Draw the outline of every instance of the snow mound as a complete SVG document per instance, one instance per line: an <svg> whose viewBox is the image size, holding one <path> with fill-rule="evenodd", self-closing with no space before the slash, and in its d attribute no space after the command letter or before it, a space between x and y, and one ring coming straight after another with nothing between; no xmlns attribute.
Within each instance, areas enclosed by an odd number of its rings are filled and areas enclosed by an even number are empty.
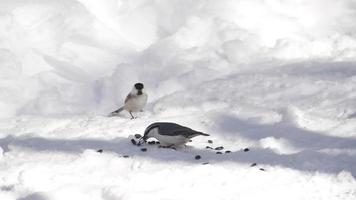
<svg viewBox="0 0 356 200"><path fill-rule="evenodd" d="M218 2L208 1L157 1L151 2L136 0L128 2L107 0L102 2L65 0L66 1L15 1L5 0L1 3L0 16L0 55L1 71L0 105L2 118L25 114L57 115L90 113L94 112L103 113L117 106L128 91L127 86L141 80L146 83L152 96L152 100L185 88L224 76L230 73L248 70L259 70L291 63L315 61L330 62L353 62L356 54L355 26L352 19L355 18L354 2L346 0L335 2L331 0L323 1L277 1L273 0L264 2L245 0L236 1L226 0ZM309 63L295 66L295 70L301 68ZM313 66L307 66L309 70L315 71ZM58 107L57 111L47 107ZM315 68L324 70L325 66Z"/></svg>
<svg viewBox="0 0 356 200"><path fill-rule="evenodd" d="M190 199L327 199L347 200L356 198L356 23L356 2L352 0L283 0L223 0L219 1L171 0L101 0L0 0L0 199L9 200L89 199L98 200L129 199L186 199L188 193ZM174 149L161 148L157 145L133 146L130 141L135 134L142 134L147 126L156 121L175 122L211 134L209 138L197 137L185 147ZM125 111L117 117L106 117L108 113L121 106L125 97L135 82L144 82L149 101L145 111L137 114L138 119L131 120Z"/></svg>

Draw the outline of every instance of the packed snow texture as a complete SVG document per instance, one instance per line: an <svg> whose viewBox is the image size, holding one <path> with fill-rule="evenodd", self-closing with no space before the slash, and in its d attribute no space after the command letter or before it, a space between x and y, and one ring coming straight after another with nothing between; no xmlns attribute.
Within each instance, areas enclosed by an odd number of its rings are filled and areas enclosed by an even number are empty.
<svg viewBox="0 0 356 200"><path fill-rule="evenodd" d="M68 199L217 199L356 199L356 0L113 0L0 0L0 199L43 200ZM207 138L197 137L185 148L174 150L148 146L146 153L129 143L133 134L142 134L147 125L156 121L172 121L210 134L214 144L207 143ZM143 82L149 97L145 112L137 113L138 118L132 121L124 111L119 117L109 118L104 116L122 105L124 98L135 82ZM213 150L205 148L209 146L223 146L232 153L219 155ZM199 153L201 160L193 159Z"/></svg>
<svg viewBox="0 0 356 200"><path fill-rule="evenodd" d="M129 1L111 0L102 1L88 0L77 1L71 0L52 1L44 0L0 0L0 34L1 91L0 95L1 118L24 114L49 115L81 114L90 112L105 113L120 103L116 100L123 97L134 82L139 81L146 83L152 102L165 95L208 81L249 70L264 70L270 67L282 66L292 63L302 62L300 67L291 67L297 75L317 75L321 72L331 76L340 74L340 79L351 78L355 71L353 64L356 58L356 26L354 22L356 16L355 1L340 0L336 2L332 0L287 0L283 1L271 0L208 1L178 0L162 1L134 0Z"/></svg>

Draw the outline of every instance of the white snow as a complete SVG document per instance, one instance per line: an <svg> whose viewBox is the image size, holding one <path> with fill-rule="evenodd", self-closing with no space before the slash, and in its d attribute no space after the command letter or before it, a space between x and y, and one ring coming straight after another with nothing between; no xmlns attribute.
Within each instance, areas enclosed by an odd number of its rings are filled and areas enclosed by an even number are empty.
<svg viewBox="0 0 356 200"><path fill-rule="evenodd" d="M34 200L91 199L95 200L142 199L329 199L345 200L356 199L356 2L352 0L266 0L200 0L101 0L0 0L0 200ZM160 148L156 145L133 146L130 141L136 134L141 134L149 124L158 121L172 121L209 134L211 137L197 137L186 147L175 150ZM135 82L143 82L148 96L148 104L144 112L137 113L138 119L130 120L129 114L123 111L118 118L105 116L120 106ZM207 149L206 146L216 147L223 146L222 154L216 154L217 150ZM140 148L148 148L145 153ZM195 160L197 154L202 158Z"/></svg>

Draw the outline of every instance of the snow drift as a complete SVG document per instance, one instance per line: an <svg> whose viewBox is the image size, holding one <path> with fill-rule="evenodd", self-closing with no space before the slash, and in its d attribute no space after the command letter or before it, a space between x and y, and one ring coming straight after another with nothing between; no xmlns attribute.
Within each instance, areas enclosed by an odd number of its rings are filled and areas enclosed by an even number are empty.
<svg viewBox="0 0 356 200"><path fill-rule="evenodd" d="M160 0L0 0L0 199L18 200L81 199L109 200L118 199L267 199L356 199L356 185L356 1L349 0ZM146 126L156 121L172 121L210 134L211 144L204 138L196 138L185 148L176 151L147 145L144 152L129 143L134 134L142 134ZM149 98L149 103L144 113L138 113L138 119L130 120L126 112L114 119L103 116L120 106L127 93L137 81L144 82ZM212 147L225 146L217 153Z"/></svg>
<svg viewBox="0 0 356 200"><path fill-rule="evenodd" d="M137 80L145 82L151 95L151 101L175 91L229 74L254 69L262 70L271 66L278 66L298 62L354 62L356 55L355 25L353 21L356 17L355 2L346 0L336 2L331 0L269 1L249 0L231 1L193 1L189 0L155 1L123 1L119 0L93 1L83 1L65 0L58 1L32 0L2 0L0 8L0 34L1 92L0 104L2 118L25 114L57 115L76 114L94 112L100 113L105 112L117 106L132 84Z"/></svg>

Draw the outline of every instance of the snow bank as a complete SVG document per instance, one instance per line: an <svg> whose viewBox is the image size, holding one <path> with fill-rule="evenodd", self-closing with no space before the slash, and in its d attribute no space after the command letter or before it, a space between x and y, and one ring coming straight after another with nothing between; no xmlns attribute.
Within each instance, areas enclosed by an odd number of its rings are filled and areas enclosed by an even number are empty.
<svg viewBox="0 0 356 200"><path fill-rule="evenodd" d="M134 121L129 119L97 117L71 117L61 118L35 117L25 118L20 122L14 123L8 122L8 127L1 125L0 145L9 147L0 159L0 197L7 200L20 199L91 199L95 200L126 199L136 199L140 198L153 199L159 198L168 199L200 198L209 199L264 199L328 199L343 200L356 198L355 168L355 145L349 147L354 150L349 155L345 155L345 141L338 138L333 138L339 152L315 151L322 136L311 138L302 134L296 135L300 138L312 140L308 150L295 152L289 150L296 143L293 134L299 134L291 129L284 129L293 136L282 140L268 138L262 140L264 148L253 146L242 140L237 140L242 131L234 135L235 140L226 139L224 135L211 131L213 144L208 143L206 138L195 138L188 147L176 150L159 148L153 144L139 147L131 145L128 135L142 133L147 124L154 120L158 120L162 116L143 117ZM209 119L186 114L185 118L177 117L165 118L195 127L201 129L205 126L200 121ZM232 153L219 155L213 150L205 149L205 145L218 146L222 145ZM278 127L274 129L278 133L256 126L252 128L279 138ZM17 135L6 137L7 132L16 132ZM241 150L242 147L250 147L250 151L246 152ZM255 134L251 128L246 136ZM202 156L200 160L193 159L198 154ZM145 152L140 151L142 147L148 148ZM290 144L285 145L288 138ZM271 146L276 152L269 150ZM102 154L96 151L102 149ZM250 166L255 162L257 166Z"/></svg>
<svg viewBox="0 0 356 200"><path fill-rule="evenodd" d="M356 2L352 0L282 0L169 0L60 0L0 0L0 199L44 199L158 199L185 199L188 192L191 198L211 199L354 199L356 195L356 139L356 23ZM129 142L132 135L143 132L148 125L156 121L172 121L209 133L213 144L207 142L207 138L197 137L185 148L174 150L148 146L145 153ZM139 81L145 83L149 98L148 109L133 121L123 116L112 118L99 116L119 107L134 83ZM225 146L220 155L205 146ZM200 160L193 159L198 154L202 156ZM177 193L177 187L185 191Z"/></svg>
<svg viewBox="0 0 356 200"><path fill-rule="evenodd" d="M331 0L323 1L276 1L242 0L238 1L226 0L217 2L211 1L174 0L170 1L123 1L119 0L85 1L3 0L0 4L0 72L1 80L0 105L2 118L21 114L63 115L96 112L100 113L109 111L119 105L133 83L137 81L145 82L151 95L150 101L184 88L221 77L233 72L249 69L259 69L284 64L314 60L331 62L338 61L346 61L353 62L356 56L355 25L352 20L356 17L355 1L345 0L336 2Z"/></svg>

